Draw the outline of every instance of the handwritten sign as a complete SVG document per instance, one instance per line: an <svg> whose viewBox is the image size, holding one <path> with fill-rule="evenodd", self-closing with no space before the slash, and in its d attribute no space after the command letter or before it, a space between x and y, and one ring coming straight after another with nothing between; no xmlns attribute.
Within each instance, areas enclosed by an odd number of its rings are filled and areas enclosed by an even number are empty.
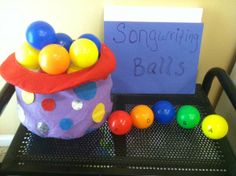
<svg viewBox="0 0 236 176"><path fill-rule="evenodd" d="M161 22L138 22L116 21L105 21L104 26L105 42L113 51L117 59L117 68L112 76L113 82L113 92L118 93L148 93L183 94L193 94L195 91L195 86L201 42L203 26L202 23L183 23Z"/></svg>

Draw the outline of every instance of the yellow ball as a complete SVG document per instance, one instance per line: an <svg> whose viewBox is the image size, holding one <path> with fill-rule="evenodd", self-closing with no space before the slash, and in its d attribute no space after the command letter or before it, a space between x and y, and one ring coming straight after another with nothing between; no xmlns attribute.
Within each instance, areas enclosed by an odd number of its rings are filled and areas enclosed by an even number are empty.
<svg viewBox="0 0 236 176"><path fill-rule="evenodd" d="M71 45L69 52L72 62L75 66L82 68L86 68L91 66L95 64L96 63L98 58L99 52L95 43L88 39L82 38L75 40Z"/></svg>
<svg viewBox="0 0 236 176"><path fill-rule="evenodd" d="M34 49L36 48L31 47L31 45L26 42L25 42L16 50L15 55L15 57L18 63L22 65L24 68L31 69L38 69L39 67L39 63L38 58L39 54L39 50Z"/></svg>
<svg viewBox="0 0 236 176"><path fill-rule="evenodd" d="M211 114L213 115L207 115L209 116L205 117L202 123L202 130L205 136L211 139L220 139L224 137L227 134L228 130L228 124L226 120L221 116L216 114Z"/></svg>
<svg viewBox="0 0 236 176"><path fill-rule="evenodd" d="M67 74L73 73L79 71L84 69L82 68L80 68L72 64L71 64L67 70Z"/></svg>

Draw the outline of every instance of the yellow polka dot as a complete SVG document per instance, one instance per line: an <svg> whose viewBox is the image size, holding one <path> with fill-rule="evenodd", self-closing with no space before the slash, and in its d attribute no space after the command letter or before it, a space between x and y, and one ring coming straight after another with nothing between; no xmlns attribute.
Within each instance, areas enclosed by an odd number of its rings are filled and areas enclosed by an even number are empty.
<svg viewBox="0 0 236 176"><path fill-rule="evenodd" d="M22 90L21 95L23 100L26 104L30 104L34 102L35 97L34 94L29 92L25 91Z"/></svg>
<svg viewBox="0 0 236 176"><path fill-rule="evenodd" d="M105 113L105 105L102 103L98 103L100 104L97 104L93 111L92 116L92 118L95 123L99 123L103 120Z"/></svg>

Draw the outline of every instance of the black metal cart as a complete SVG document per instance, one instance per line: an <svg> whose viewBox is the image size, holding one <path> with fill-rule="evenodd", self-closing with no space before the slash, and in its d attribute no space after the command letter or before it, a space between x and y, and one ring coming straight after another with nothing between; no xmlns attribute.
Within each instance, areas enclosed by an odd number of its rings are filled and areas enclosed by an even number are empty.
<svg viewBox="0 0 236 176"><path fill-rule="evenodd" d="M176 176L236 176L236 155L234 146L230 145L230 140L226 137L217 141L211 140L205 137L201 131L200 127L190 130L182 129L175 122L169 125L159 125L155 123L149 128L145 130L140 130L133 128L131 132L125 136L114 136L110 133L106 124L99 129L81 138L72 140L48 139L41 138L33 134L20 124L18 130L0 167L0 173L4 175L86 175L145 175ZM113 95L114 109L123 109L128 111L137 104L144 104L151 105L159 100L170 100L175 106L177 110L180 105L189 104L196 106L200 110L202 119L206 115L214 113L214 109L211 105L207 96L211 86L213 78L217 77L235 109L236 109L236 88L224 70L217 68L212 68L206 75L202 84L196 84L196 93L193 95L134 95ZM14 86L7 84L1 91L0 100L0 114L14 92Z"/></svg>

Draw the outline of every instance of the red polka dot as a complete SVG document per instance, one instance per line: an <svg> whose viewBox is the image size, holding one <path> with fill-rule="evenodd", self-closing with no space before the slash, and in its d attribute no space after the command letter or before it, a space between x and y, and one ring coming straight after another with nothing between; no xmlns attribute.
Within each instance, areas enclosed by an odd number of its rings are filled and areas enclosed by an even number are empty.
<svg viewBox="0 0 236 176"><path fill-rule="evenodd" d="M41 105L45 111L53 111L55 108L56 104L54 100L52 99L44 99L41 104Z"/></svg>

